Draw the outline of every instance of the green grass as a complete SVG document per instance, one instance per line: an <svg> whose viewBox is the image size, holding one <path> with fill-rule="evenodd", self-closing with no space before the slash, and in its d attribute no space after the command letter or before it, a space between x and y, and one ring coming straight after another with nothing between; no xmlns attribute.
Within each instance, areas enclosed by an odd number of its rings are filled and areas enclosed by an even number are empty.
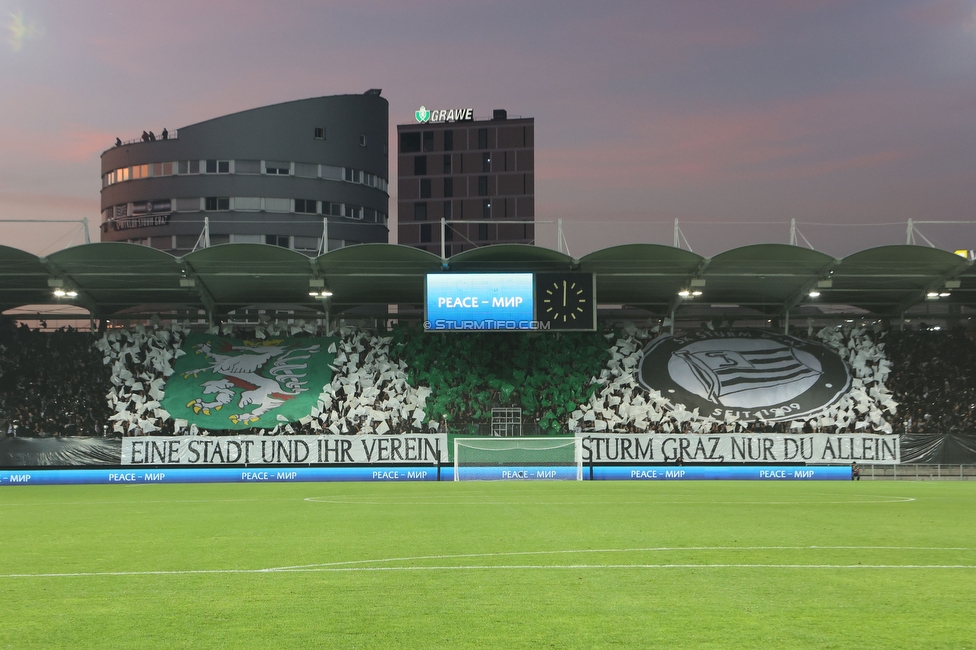
<svg viewBox="0 0 976 650"><path fill-rule="evenodd" d="M0 489L0 648L157 648L559 648L646 647L975 648L976 640L976 483L947 482L769 483L737 482L640 483L636 482L509 483L193 485L14 487ZM288 571L253 571L280 567L305 567Z"/></svg>

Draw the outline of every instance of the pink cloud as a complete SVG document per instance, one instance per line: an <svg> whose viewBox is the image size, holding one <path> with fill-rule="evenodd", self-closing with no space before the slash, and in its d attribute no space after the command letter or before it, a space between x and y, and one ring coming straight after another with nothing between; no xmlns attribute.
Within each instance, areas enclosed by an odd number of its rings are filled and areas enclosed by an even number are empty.
<svg viewBox="0 0 976 650"><path fill-rule="evenodd" d="M541 181L596 182L609 187L680 187L722 182L812 178L838 172L882 167L912 158L918 153L910 146L891 136L903 122L910 120L919 97L908 97L896 91L876 91L844 90L809 98L774 103L754 109L709 109L683 115L672 111L649 116L645 114L620 115L633 135L629 139L539 150L537 176Z"/></svg>
<svg viewBox="0 0 976 650"><path fill-rule="evenodd" d="M976 12L976 8L969 2L962 0L935 0L928 2L914 2L901 9L900 16L906 20L938 27L948 27L962 25L966 25L971 22Z"/></svg>
<svg viewBox="0 0 976 650"><path fill-rule="evenodd" d="M95 129L85 124L59 124L57 129L49 130L25 130L5 131L0 134L0 148L8 155L12 154L23 160L31 160L61 163L84 163L97 159L103 151L111 147L116 136L109 132Z"/></svg>

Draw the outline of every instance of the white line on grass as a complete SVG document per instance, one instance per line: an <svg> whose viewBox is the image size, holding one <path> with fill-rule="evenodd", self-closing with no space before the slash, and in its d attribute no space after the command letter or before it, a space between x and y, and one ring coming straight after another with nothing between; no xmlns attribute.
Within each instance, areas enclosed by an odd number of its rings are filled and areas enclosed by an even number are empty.
<svg viewBox="0 0 976 650"><path fill-rule="evenodd" d="M719 505L831 505L904 503L916 501L913 497L890 496L881 496L877 499L866 499L835 501L723 501L701 500L666 501L651 498L643 501L615 501L614 504L647 505L687 505L696 504ZM449 500L432 497L425 497L423 502L394 498L378 500L363 500L356 498L345 499L340 497L307 497L303 500L308 502L341 505L409 505L425 506L446 505L474 506L494 505L527 505L522 501L513 502L492 500L477 501L455 500L457 495L452 495ZM590 502L574 500L570 502L565 501L549 502L533 501L531 505L583 506L606 506L606 501L594 501Z"/></svg>
<svg viewBox="0 0 976 650"><path fill-rule="evenodd" d="M197 575L277 573L306 573L368 571L460 570L495 569L609 569L632 568L659 569L690 568L779 568L794 569L815 568L826 569L863 568L886 569L975 569L976 565L952 564L857 564L699 563L611 564L532 565L459 565L437 566L354 566L350 565L434 560L541 555L699 551L807 550L891 550L972 551L976 548L960 547L837 546L760 546L738 547L716 546L712 547L657 547L618 549L595 549L507 552L421 556L357 560L315 564L253 569L224 569L129 571L0 574L0 579L28 578Z"/></svg>
<svg viewBox="0 0 976 650"><path fill-rule="evenodd" d="M360 567L327 567L292 569L173 570L169 571L91 572L34 574L10 574L0 575L0 579L27 578L107 577L165 576L232 574L321 573L403 571L521 570L637 569L707 569L730 568L757 569L938 569L976 569L976 565L948 565L914 564L910 565L888 564L755 564L743 563L703 564L673 564L582 564L560 565L462 565L427 566Z"/></svg>
<svg viewBox="0 0 976 650"><path fill-rule="evenodd" d="M340 566L358 564L470 558L579 554L660 552L701 551L751 551L774 550L853 550L972 551L976 548L958 547L915 547L893 546L812 546L708 546L686 547L655 547L608 549L583 549L503 552L460 554L450 554L355 560L289 566L272 568L271 571Z"/></svg>

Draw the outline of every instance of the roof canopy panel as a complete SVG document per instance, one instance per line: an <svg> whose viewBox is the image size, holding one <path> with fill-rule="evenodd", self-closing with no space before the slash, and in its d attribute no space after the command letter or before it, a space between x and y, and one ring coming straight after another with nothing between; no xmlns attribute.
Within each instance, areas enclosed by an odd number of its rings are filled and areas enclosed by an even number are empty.
<svg viewBox="0 0 976 650"><path fill-rule="evenodd" d="M325 278L328 289L333 292L332 304L338 307L366 304L422 304L424 296L424 279L426 274L439 271L442 265L440 258L425 251L410 247L390 244L362 244L332 251L314 260L321 275Z"/></svg>
<svg viewBox="0 0 976 650"><path fill-rule="evenodd" d="M835 264L834 258L819 252L786 244L760 244L733 249L712 257L703 273L706 283L703 292L704 299L725 303L732 303L754 307L766 312L777 312L788 308L802 293ZM717 295L722 300L714 300Z"/></svg>
<svg viewBox="0 0 976 650"><path fill-rule="evenodd" d="M598 299L601 304L619 304L641 306L658 311L666 309L676 295L703 266L705 259L697 254L677 248L654 244L627 244L599 250L584 256L579 261L580 270L596 274Z"/></svg>
<svg viewBox="0 0 976 650"><path fill-rule="evenodd" d="M498 244L467 250L448 259L448 266L452 272L487 272L520 271L554 272L570 270L575 262L570 256L557 251L527 244Z"/></svg>
<svg viewBox="0 0 976 650"><path fill-rule="evenodd" d="M766 313L783 312L799 304L849 305L881 315L892 315L925 301L927 292L949 293L938 300L976 306L976 271L970 261L941 250L916 246L888 246L861 251L842 260L795 246L764 244L729 250L709 259L679 248L650 244L631 244L599 250L575 260L559 251L519 244L497 245L466 251L446 260L416 248L389 244L364 244L335 250L313 259L285 248L260 244L226 244L200 250L179 258L148 247L122 243L97 243L66 249L44 258L0 245L0 306L5 310L20 306L74 302L100 316L110 316L138 306L141 314L175 308L206 309L220 314L249 305L279 305L283 309L325 310L326 302L308 293L321 284L333 294L328 304L334 314L370 305L402 304L415 305L423 303L425 274L436 273L485 272L594 272L599 304L635 306L663 314L682 302L676 297L682 289L702 290L693 304L733 304ZM73 301L55 299L51 288L56 284L79 291ZM821 297L807 299L807 292L817 286Z"/></svg>
<svg viewBox="0 0 976 650"><path fill-rule="evenodd" d="M859 252L844 258L831 276L832 286L822 292L821 301L825 298L834 303L849 304L875 313L894 315L923 300L928 291L944 287L945 282L966 271L971 266L967 260L948 252L937 249L910 245L899 245L874 248Z"/></svg>

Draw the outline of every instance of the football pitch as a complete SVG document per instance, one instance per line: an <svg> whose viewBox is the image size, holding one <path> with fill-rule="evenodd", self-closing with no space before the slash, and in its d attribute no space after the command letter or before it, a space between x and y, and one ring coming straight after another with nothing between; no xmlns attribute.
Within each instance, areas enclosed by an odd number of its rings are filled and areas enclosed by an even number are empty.
<svg viewBox="0 0 976 650"><path fill-rule="evenodd" d="M976 648L976 482L717 482L343 483L11 487L0 489L0 648L559 648L646 647Z"/></svg>

